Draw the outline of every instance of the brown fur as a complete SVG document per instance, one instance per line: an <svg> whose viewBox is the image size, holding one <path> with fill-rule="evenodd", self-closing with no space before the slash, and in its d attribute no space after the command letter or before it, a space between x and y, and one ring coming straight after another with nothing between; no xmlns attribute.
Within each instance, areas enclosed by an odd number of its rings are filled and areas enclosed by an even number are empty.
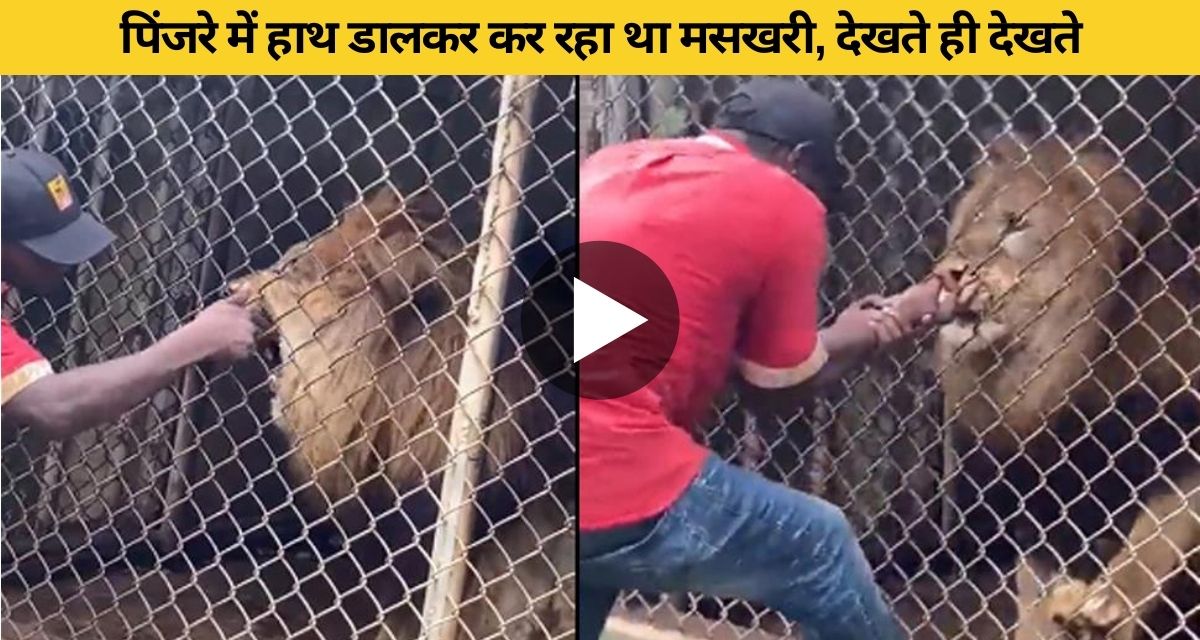
<svg viewBox="0 0 1200 640"><path fill-rule="evenodd" d="M416 488L436 489L447 454L446 435L457 394L456 381L465 334L462 303L471 285L471 261L430 200L405 199L387 187L343 212L335 226L308 243L292 247L273 268L239 279L232 288L246 291L275 324L282 363L273 380L275 419L295 447L287 464L304 491L302 501L312 514L326 513L352 495L379 507ZM513 555L511 563L492 545L473 552L473 564L498 600L509 630L528 628L512 637L535 637L539 621L552 635L573 629L573 614L557 579L568 577L574 561L565 515L554 497L546 496L546 479L513 479L514 486L526 480L533 489L517 493L525 503L523 518L499 527L487 544L496 543ZM532 454L530 442L559 428L538 398L527 369L518 364L499 370L485 430L483 479L493 478L512 464ZM476 606L463 615L475 638L501 629L486 607ZM393 628L413 624L408 605ZM560 468L571 460L542 461L542 468ZM556 567L556 572L539 555L521 556L540 549ZM531 611L537 622L522 623L520 614ZM471 590L478 595L478 581L472 575Z"/></svg>
<svg viewBox="0 0 1200 640"><path fill-rule="evenodd" d="M1161 404L1194 392L1200 364L1200 324L1195 311L1200 298L1200 269L1193 260L1168 279L1140 241L1157 214L1146 202L1138 181L1114 155L1096 147L1081 147L1052 136L1036 142L1012 134L997 139L970 177L972 183L953 210L947 253L935 270L978 276L984 287L971 309L976 314L941 329L935 355L941 371L947 420L965 440L982 443L985 456L1003 465L1018 453L1039 460L1036 438L1049 433L1054 417L1065 409L1089 421L1111 409L1121 393L1145 393ZM1123 572L1119 580L1138 593L1163 587L1170 566L1165 540L1140 520L1132 534L1153 540L1136 554L1156 568L1151 578L1134 586ZM1081 582L1057 591L1054 602L1066 602ZM1038 625L1039 610L1025 613L1025 628ZM1090 616L1113 612L1108 606L1092 608ZM1196 545L1195 534L1178 536L1180 541ZM1195 424L1179 424L1177 429L1195 429Z"/></svg>

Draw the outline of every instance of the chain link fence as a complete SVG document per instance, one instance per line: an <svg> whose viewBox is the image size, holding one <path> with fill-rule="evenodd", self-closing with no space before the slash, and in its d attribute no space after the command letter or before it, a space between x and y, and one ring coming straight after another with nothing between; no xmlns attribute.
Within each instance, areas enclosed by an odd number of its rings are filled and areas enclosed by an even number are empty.
<svg viewBox="0 0 1200 640"><path fill-rule="evenodd" d="M515 314L531 273L575 241L576 82L571 78L448 77L4 77L0 86L4 148L33 147L53 153L66 165L77 196L119 237L110 253L76 270L61 293L41 298L10 296L4 310L59 370L135 353L176 328L232 289L245 289L272 327L261 355L229 368L198 366L120 420L63 442L49 442L6 420L3 445L3 634L4 638L414 638L430 622L472 638L562 638L574 634L574 398L558 397L527 364ZM437 552L458 540L470 557ZM447 502L457 489L466 500Z"/></svg>
<svg viewBox="0 0 1200 640"><path fill-rule="evenodd" d="M820 495L845 508L900 616L914 638L1050 638L1066 631L1093 638L1118 623L1113 637L1132 638L1133 618L1145 638L1194 637L1200 632L1200 482L1199 322L1200 257L1200 82L1192 77L835 77L801 78L833 98L844 124L838 147L847 182L829 212L831 255L821 294L825 319L861 295L897 291L935 271L980 277L985 294L979 308L912 345L893 350L780 424L760 419L730 392L695 434L723 455L780 482ZM581 78L581 153L637 138L698 134L711 121L720 99L735 88L738 77L631 76ZM788 623L754 603L725 601L695 595L629 593L615 615L708 638L773 637L793 632ZM1111 588L1094 597L1084 589L1110 583Z"/></svg>

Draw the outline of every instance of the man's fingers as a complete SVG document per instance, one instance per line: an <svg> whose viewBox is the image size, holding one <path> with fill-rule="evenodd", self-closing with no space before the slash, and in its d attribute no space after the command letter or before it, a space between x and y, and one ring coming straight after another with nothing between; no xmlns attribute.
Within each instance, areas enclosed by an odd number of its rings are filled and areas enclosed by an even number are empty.
<svg viewBox="0 0 1200 640"><path fill-rule="evenodd" d="M935 300L939 293L947 289L943 281L937 278L923 280L913 285L909 288L909 292L918 299L923 301Z"/></svg>
<svg viewBox="0 0 1200 640"><path fill-rule="evenodd" d="M939 295L937 303L936 320L946 322L952 319L957 307L957 297L955 293L945 290L943 290Z"/></svg>
<svg viewBox="0 0 1200 640"><path fill-rule="evenodd" d="M871 325L875 328L877 347L882 347L890 344L899 339L900 334L896 327L885 320Z"/></svg>
<svg viewBox="0 0 1200 640"><path fill-rule="evenodd" d="M870 348L871 352L880 348L887 342L885 333L880 323L870 319L867 324L873 338L873 343Z"/></svg>
<svg viewBox="0 0 1200 640"><path fill-rule="evenodd" d="M883 308L884 317L889 321L903 334L910 330L912 324L905 318L901 316L899 310L893 306Z"/></svg>
<svg viewBox="0 0 1200 640"><path fill-rule="evenodd" d="M896 314L891 309L886 309L877 313L872 319L872 323L878 330L882 332L883 341L889 343L902 337L906 332L904 324Z"/></svg>
<svg viewBox="0 0 1200 640"><path fill-rule="evenodd" d="M258 313L252 313L251 315L252 331L256 337L267 332L271 327L271 322L265 315Z"/></svg>
<svg viewBox="0 0 1200 640"><path fill-rule="evenodd" d="M929 279L935 280L939 283L942 290L953 292L957 290L961 283L957 280L948 272L942 272L935 272L929 276Z"/></svg>

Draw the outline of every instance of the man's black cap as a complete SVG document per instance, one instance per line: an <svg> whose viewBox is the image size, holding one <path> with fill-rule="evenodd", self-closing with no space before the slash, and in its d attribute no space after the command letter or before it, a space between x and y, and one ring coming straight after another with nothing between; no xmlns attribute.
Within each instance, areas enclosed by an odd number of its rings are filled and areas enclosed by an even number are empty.
<svg viewBox="0 0 1200 640"><path fill-rule="evenodd" d="M4 241L21 244L48 261L65 266L74 266L90 260L111 244L116 237L110 231L82 208L68 184L66 168L54 157L39 151L24 149L4 150L0 167L0 235Z"/></svg>
<svg viewBox="0 0 1200 640"><path fill-rule="evenodd" d="M794 79L775 77L756 77L742 84L723 100L714 119L714 127L741 131L765 137L789 149L806 142L805 155L822 164L835 161L835 143L838 130L837 113L831 101L805 84Z"/></svg>

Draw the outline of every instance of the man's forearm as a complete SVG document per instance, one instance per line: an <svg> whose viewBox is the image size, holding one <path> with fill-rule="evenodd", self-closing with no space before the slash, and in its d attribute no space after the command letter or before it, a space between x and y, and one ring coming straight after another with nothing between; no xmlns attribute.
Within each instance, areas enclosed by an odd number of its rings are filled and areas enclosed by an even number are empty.
<svg viewBox="0 0 1200 640"><path fill-rule="evenodd" d="M812 376L798 385L781 389L765 389L743 382L741 392L744 398L751 404L767 414L781 418L786 418L795 414L796 410L805 399L812 396L822 387L840 380L854 368L863 363L870 352L869 347L846 340L839 330L832 326L818 332L820 343L827 355L826 363Z"/></svg>
<svg viewBox="0 0 1200 640"><path fill-rule="evenodd" d="M840 380L853 369L862 364L869 355L871 350L865 345L844 340L835 327L831 326L821 330L819 334L821 343L828 356L826 363L808 382L815 386L820 386Z"/></svg>
<svg viewBox="0 0 1200 640"><path fill-rule="evenodd" d="M136 354L51 375L34 383L10 400L4 407L5 414L51 438L66 438L89 428L115 420L124 413L172 382L184 368L204 358L204 354L195 353L178 335L173 334Z"/></svg>

